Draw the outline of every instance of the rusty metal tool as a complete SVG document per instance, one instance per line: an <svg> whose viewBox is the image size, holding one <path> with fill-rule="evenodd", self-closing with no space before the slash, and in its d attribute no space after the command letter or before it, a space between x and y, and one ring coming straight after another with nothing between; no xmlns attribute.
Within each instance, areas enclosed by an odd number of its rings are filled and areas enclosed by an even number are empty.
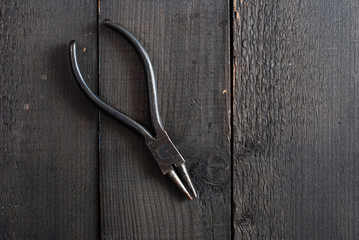
<svg viewBox="0 0 359 240"><path fill-rule="evenodd" d="M77 60L76 51L76 43L74 40L70 42L70 61L73 74L84 95L100 109L119 121L135 130L144 137L145 142L147 146L156 160L163 174L168 176L186 196L188 199L193 200L192 196L185 186L186 184L195 198L197 194L194 188L186 168L184 159L170 139L162 124L158 109L156 83L154 71L148 54L135 36L129 31L120 25L109 20L104 20L103 24L126 38L131 44L139 55L145 68L148 82L149 104L151 116L151 120L155 135L152 135L146 128L123 113L117 110L105 103L97 96L93 93L84 80L80 71ZM185 183L184 185L177 173L179 173Z"/></svg>

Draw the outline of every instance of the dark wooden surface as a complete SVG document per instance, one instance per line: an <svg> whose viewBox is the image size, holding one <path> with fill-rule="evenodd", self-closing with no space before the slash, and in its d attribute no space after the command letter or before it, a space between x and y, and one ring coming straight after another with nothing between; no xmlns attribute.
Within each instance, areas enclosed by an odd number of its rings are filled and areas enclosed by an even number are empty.
<svg viewBox="0 0 359 240"><path fill-rule="evenodd" d="M73 80L69 67L68 42L75 37L87 51L80 54L83 72L96 77L97 65L95 60L97 55L96 38L97 34L96 27L97 5L93 3L66 1L8 1L1 1L1 76L0 89L1 93L0 170L0 239L97 239L99 228L98 192L97 121L98 111L84 98ZM96 78L90 78L88 84L96 86Z"/></svg>
<svg viewBox="0 0 359 240"><path fill-rule="evenodd" d="M357 82L359 74L359 3L353 0L342 2L332 0L298 1L226 1L222 0L148 1L14 1L0 2L1 39L0 118L0 239L359 239L359 127ZM77 39L80 67L90 87L109 103L150 128L150 119L147 102L146 79L139 58L126 40L101 25L104 18L109 18L123 25L136 35L149 53L157 76L161 117L170 136L184 156L200 198L190 202L163 176L140 136L97 110L81 94L70 72L68 57L68 42Z"/></svg>
<svg viewBox="0 0 359 240"><path fill-rule="evenodd" d="M235 85L234 92L234 156L233 183L234 233L235 239L359 239L359 233L359 120L358 116L359 98L357 87L359 76L359 1L316 0L310 1L236 1L234 9L234 56Z"/></svg>

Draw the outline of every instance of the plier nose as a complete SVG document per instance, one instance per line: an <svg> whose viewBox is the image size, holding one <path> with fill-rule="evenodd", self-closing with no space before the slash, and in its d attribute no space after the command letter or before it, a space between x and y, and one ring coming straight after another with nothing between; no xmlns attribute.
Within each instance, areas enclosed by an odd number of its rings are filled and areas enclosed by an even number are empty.
<svg viewBox="0 0 359 240"><path fill-rule="evenodd" d="M193 200L192 195L197 198L197 195L185 165L185 160L172 142L167 133L164 129L161 120L158 109L157 92L155 76L154 71L149 56L137 38L129 31L120 25L109 20L104 20L104 25L125 37L131 44L139 55L145 69L148 83L149 103L152 125L156 134L151 133L143 126L123 113L117 110L105 103L97 96L93 93L84 80L78 65L76 53L76 41L70 41L70 59L72 72L80 88L86 97L100 109L119 121L133 129L143 136L147 146L156 160L163 174L168 176L185 195L189 200ZM192 196L187 189L186 185L191 190ZM179 174L183 178L184 184L180 179Z"/></svg>

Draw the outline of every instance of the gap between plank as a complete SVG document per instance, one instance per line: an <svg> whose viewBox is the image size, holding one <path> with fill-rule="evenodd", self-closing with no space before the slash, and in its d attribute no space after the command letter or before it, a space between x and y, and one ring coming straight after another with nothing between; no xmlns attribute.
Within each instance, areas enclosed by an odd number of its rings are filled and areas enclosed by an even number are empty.
<svg viewBox="0 0 359 240"><path fill-rule="evenodd" d="M230 112L231 110L230 117L230 143L231 165L231 201L230 199L231 207L231 239L234 240L234 202L233 198L234 196L233 192L234 188L233 184L234 184L233 178L234 174L233 172L234 170L234 136L233 132L234 126L234 85L235 78L234 71L234 37L233 33L234 29L233 16L235 0L233 0L228 2L230 14L229 13L230 22L230 26L229 30L230 36L230 97L231 107Z"/></svg>
<svg viewBox="0 0 359 240"><path fill-rule="evenodd" d="M98 191L98 239L102 239L102 211L101 184L101 172L100 151L101 140L100 131L100 127L101 113L99 109L98 111L98 115L97 134L98 143L97 156L97 163L98 175L97 179L98 185L97 187ZM96 13L97 19L97 93L99 97L100 95L100 84L99 80L100 78L100 46L99 42L100 40L100 0L98 0L97 3L97 15Z"/></svg>

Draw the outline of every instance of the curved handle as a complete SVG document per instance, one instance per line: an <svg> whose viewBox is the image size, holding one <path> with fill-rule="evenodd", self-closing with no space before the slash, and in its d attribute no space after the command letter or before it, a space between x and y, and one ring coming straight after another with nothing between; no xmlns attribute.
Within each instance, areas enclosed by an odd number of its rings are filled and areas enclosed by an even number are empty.
<svg viewBox="0 0 359 240"><path fill-rule="evenodd" d="M97 106L102 110L117 120L123 123L132 128L141 134L145 137L153 138L149 131L141 125L124 114L113 108L105 103L97 96L93 93L84 80L79 68L77 60L76 51L76 43L74 40L70 42L70 56L71 68L77 82L80 88L86 97Z"/></svg>
<svg viewBox="0 0 359 240"><path fill-rule="evenodd" d="M128 30L120 25L106 18L103 22L105 26L114 31L125 37L131 44L139 55L143 63L147 77L148 87L149 101L151 117L152 124L157 134L159 131L163 131L163 127L159 113L158 108L157 92L156 87L156 83L154 71L148 54L137 38Z"/></svg>

